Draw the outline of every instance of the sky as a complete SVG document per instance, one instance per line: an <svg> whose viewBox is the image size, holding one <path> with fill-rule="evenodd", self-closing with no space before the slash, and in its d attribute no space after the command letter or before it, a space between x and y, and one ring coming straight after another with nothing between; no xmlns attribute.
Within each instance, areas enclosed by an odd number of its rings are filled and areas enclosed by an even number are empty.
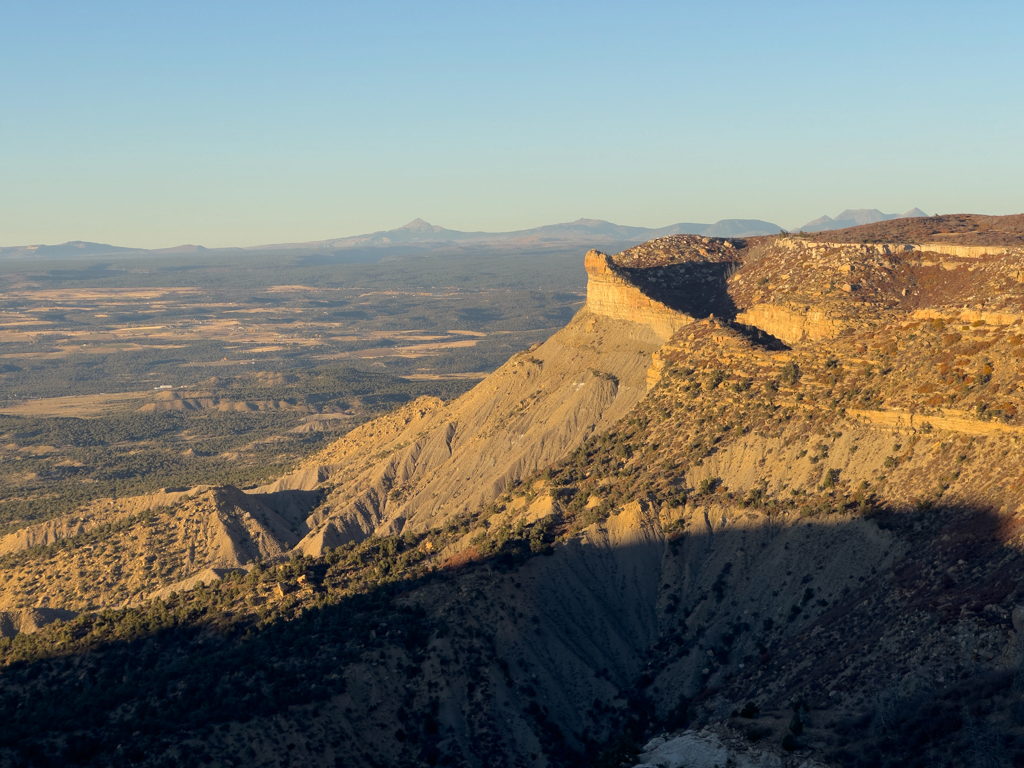
<svg viewBox="0 0 1024 768"><path fill-rule="evenodd" d="M93 241L136 247L167 247L190 242L215 247L318 240L393 228L418 217L452 229L502 231L586 218L650 227L730 218L759 218L790 228L849 207L1000 214L1024 212L1024 3L1018 2L554 2L188 2L61 2L0 0L0 245Z"/></svg>

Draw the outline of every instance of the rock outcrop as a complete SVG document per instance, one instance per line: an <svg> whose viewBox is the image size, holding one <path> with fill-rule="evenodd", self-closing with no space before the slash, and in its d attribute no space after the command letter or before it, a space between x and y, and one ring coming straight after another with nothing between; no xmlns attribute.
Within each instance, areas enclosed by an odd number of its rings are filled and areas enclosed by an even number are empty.
<svg viewBox="0 0 1024 768"><path fill-rule="evenodd" d="M649 327L659 339L666 341L682 327L692 322L694 318L682 312L676 311L665 304L647 295L635 284L630 281L615 264L610 256L592 249L586 254L585 265L588 277L586 309L593 314L617 320L638 323Z"/></svg>
<svg viewBox="0 0 1024 768"><path fill-rule="evenodd" d="M737 322L760 329L790 345L811 341L836 338L844 328L844 321L824 308L779 304L757 304L735 315Z"/></svg>
<svg viewBox="0 0 1024 768"><path fill-rule="evenodd" d="M413 406L395 425L384 427L380 435L370 435L368 429L356 430L316 460L317 464L290 476L289 487L308 487L314 477L331 489L325 504L307 521L310 531L299 547L311 554L376 532L421 531L487 503L522 478L568 454L590 435L609 429L643 398L658 378L657 350L696 318L682 306L706 308L725 295L725 271L739 262L739 250L731 242L679 235L655 241L653 248L641 246L614 257L590 250L584 258L588 276L587 302L570 324L542 345L516 356L464 396L450 404L428 403ZM685 296L673 306L658 296Z"/></svg>
<svg viewBox="0 0 1024 768"><path fill-rule="evenodd" d="M144 497L97 503L68 516L6 535L0 542L0 554L91 536L97 530L149 525L134 518L148 511L175 516L175 558L185 536L193 537L195 545L178 565L169 564L157 584L143 580L124 599L189 579L204 568L229 568L299 550L310 555L370 536L423 531L474 512L537 471L565 458L593 435L607 432L664 381L686 346L680 339L706 336L724 370L741 369L756 357L759 366L780 368L783 357L771 352L789 345L803 367L803 355L847 340L858 351L883 347L896 353L906 342L898 338L881 343L875 330L897 322L924 322L936 327L955 322L1012 330L1024 314L1024 258L1010 247L1002 255L950 252L939 262L920 258L925 248L914 244L819 242L798 237L772 237L738 241L671 235L611 256L592 250L584 257L588 276L587 302L570 324L542 344L518 354L465 395L450 403L427 397L356 429L286 477L245 493L232 489L170 489ZM884 409L866 401L849 406L864 422L879 425L924 424L969 435L1016 432L1016 425L978 421L963 407L942 414L924 385L901 387ZM969 403L970 408L1009 417L1016 413L1010 380L1000 381L1002 396ZM977 351L992 345L981 329L965 348ZM719 455L749 463L753 454L722 450ZM702 332L699 327L711 314L714 322ZM837 361L850 351L835 346ZM957 377L989 375L962 370ZM934 343L953 345L950 334ZM166 402L185 402L172 392ZM983 246L994 253L1003 246Z"/></svg>
<svg viewBox="0 0 1024 768"><path fill-rule="evenodd" d="M0 612L0 638L12 638L18 634L33 634L56 621L67 621L73 619L77 614L73 611L57 608L37 607L17 610Z"/></svg>

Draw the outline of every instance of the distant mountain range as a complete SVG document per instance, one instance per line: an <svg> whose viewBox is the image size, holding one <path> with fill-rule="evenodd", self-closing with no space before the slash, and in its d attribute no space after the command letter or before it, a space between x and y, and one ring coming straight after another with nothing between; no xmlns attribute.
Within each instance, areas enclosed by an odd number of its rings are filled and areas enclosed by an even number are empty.
<svg viewBox="0 0 1024 768"><path fill-rule="evenodd" d="M856 226L904 218L928 217L927 213L916 207L904 214L889 214L883 213L877 209L846 209L834 218L825 215L808 223L794 231L803 232L814 232L843 229Z"/></svg>
<svg viewBox="0 0 1024 768"><path fill-rule="evenodd" d="M579 242L588 243L603 241L638 242L676 234L695 234L718 237L745 237L778 233L781 229L778 225L761 220L727 219L711 224L687 222L660 228L631 227L594 219L579 219L573 222L548 225L530 229L505 232L467 232L451 230L417 219L399 228L339 239L301 243L288 243L265 246L255 246L250 250L310 248L342 248L450 243L511 243L534 244Z"/></svg>
<svg viewBox="0 0 1024 768"><path fill-rule="evenodd" d="M59 245L37 245L0 247L0 259L34 258L39 259L61 259L118 255L151 254L155 255L204 252L212 250L198 245L186 245L161 249L144 249L81 241L70 241ZM219 250L238 250L236 249L215 249Z"/></svg>
<svg viewBox="0 0 1024 768"><path fill-rule="evenodd" d="M677 234L690 234L736 238L777 234L783 229L777 224L757 219L724 219L712 224L683 222L660 228L632 227L595 219L579 219L575 221L507 232L467 232L443 228L418 218L403 226L389 230L319 241L273 244L233 248L208 249L200 245L185 245L161 249L142 249L79 241L74 241L58 245L39 245L0 247L0 259L58 259L126 255L168 255L216 252L290 251L311 253L352 249L367 253L366 249L405 247L418 251L431 251L447 246L477 245L534 248L584 246L606 247L612 245L625 247L657 238ZM928 216L922 210L915 208L903 214L887 214L875 209L846 209L835 218L823 216L793 231L814 232L833 230L897 219ZM371 255L368 260L380 258Z"/></svg>
<svg viewBox="0 0 1024 768"><path fill-rule="evenodd" d="M746 237L779 233L782 229L778 225L761 220L725 219L712 224L685 222L659 228L629 227L601 220L587 219L509 232L466 232L448 229L418 219L395 229L348 237L300 243L285 243L235 248L206 249L202 246L188 245L156 250L128 248L104 244L76 241L58 245L40 245L0 247L0 259L93 257L109 255L152 254L181 254L211 251L318 251L403 246L421 247L427 251L447 245L471 244L534 247L579 245L586 246L606 243L633 244L673 234L697 234L712 237Z"/></svg>

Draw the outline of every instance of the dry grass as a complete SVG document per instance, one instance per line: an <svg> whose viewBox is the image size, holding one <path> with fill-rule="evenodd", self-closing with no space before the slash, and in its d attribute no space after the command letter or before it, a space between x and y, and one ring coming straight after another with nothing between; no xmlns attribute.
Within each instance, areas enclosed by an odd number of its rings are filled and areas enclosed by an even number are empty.
<svg viewBox="0 0 1024 768"><path fill-rule="evenodd" d="M126 403L147 397L151 391L134 392L45 398L22 401L0 408L0 413L26 417L65 417L86 418L97 417L123 408Z"/></svg>

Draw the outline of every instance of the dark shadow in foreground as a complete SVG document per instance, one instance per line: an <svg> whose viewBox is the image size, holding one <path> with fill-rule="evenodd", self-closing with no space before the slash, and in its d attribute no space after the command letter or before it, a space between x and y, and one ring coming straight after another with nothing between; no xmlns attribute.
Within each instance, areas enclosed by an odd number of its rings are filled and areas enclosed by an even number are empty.
<svg viewBox="0 0 1024 768"><path fill-rule="evenodd" d="M1006 546L1005 519L983 510L933 509L903 512L871 512L864 518L826 525L812 518L783 526L765 516L762 527L693 533L672 530L623 547L552 545L550 523L511 536L494 552L448 569L342 596L352 553L334 552L325 559L293 560L276 579L285 598L268 605L260 621L236 618L224 609L235 600L260 604L259 574L237 575L213 586L137 608L91 615L4 643L3 654L13 662L0 673L0 761L4 765L175 765L514 766L543 755L555 766L615 765L636 755L636 744L661 731L746 713L729 721L752 742L799 751L811 747L841 765L923 765L938 755L944 765L971 764L981 744L1000 760L1024 755L1024 701L1019 681L996 661L957 660L948 679L921 682L919 646L931 642L935 652L957 648L965 630L1010 636L1008 606L1019 598L1020 554ZM361 566L384 578L425 543L411 538L382 540L360 550ZM835 556L845 547L864 547L858 559ZM890 548L909 554L887 560Z"/></svg>

